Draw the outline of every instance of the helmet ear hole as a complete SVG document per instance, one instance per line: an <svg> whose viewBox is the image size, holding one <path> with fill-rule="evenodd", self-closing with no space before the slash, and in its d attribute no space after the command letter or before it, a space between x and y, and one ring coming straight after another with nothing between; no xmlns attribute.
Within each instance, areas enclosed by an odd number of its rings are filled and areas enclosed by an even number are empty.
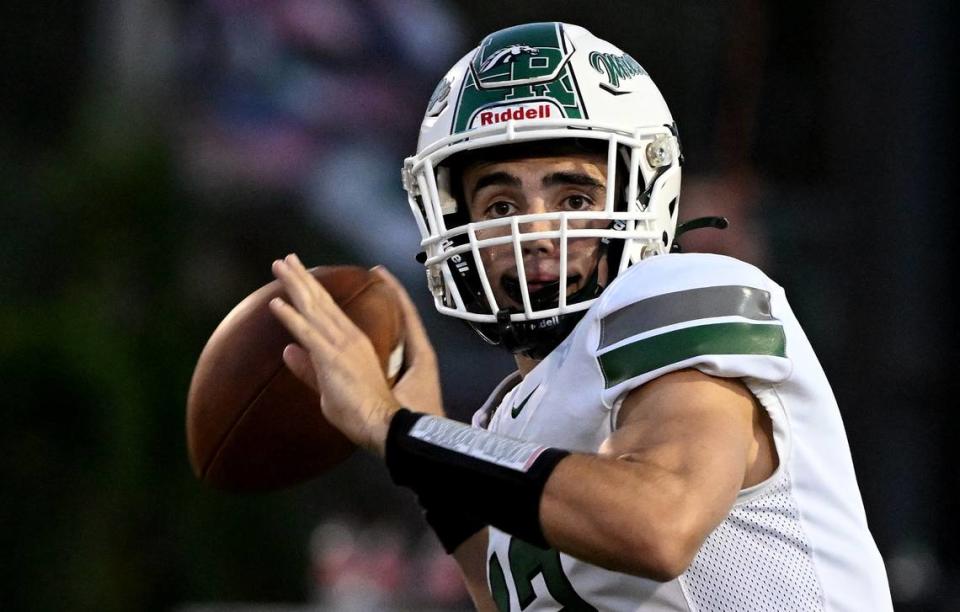
<svg viewBox="0 0 960 612"><path fill-rule="evenodd" d="M665 247L668 244L669 238L668 234L665 230L662 234L662 241Z"/></svg>

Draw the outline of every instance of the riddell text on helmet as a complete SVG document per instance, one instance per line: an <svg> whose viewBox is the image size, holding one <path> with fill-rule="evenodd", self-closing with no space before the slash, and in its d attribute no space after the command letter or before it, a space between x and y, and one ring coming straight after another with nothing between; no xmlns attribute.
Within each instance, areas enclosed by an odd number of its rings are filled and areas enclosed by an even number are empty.
<svg viewBox="0 0 960 612"><path fill-rule="evenodd" d="M553 117L553 109L549 103L540 103L533 105L523 105L506 108L501 110L497 109L492 110L480 111L475 118L473 127L493 125L511 120L517 121L535 119L548 119Z"/></svg>

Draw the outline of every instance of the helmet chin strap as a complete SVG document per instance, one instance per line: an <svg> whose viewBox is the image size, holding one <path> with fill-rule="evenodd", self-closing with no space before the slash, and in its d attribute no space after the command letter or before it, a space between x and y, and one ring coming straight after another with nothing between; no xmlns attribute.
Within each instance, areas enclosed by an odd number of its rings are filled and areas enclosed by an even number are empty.
<svg viewBox="0 0 960 612"><path fill-rule="evenodd" d="M690 231L704 228L725 229L729 226L729 222L726 217L712 216L698 218L679 224L676 229L673 243L671 247L671 253L678 253L683 252L679 241L680 237Z"/></svg>
<svg viewBox="0 0 960 612"><path fill-rule="evenodd" d="M548 319L514 322L510 317L513 311L503 307L497 313L496 327L500 345L514 354L522 354L534 359L543 359L570 333L586 312L585 310ZM568 297L568 304L591 299L599 295L603 288L599 283L599 264L582 287ZM531 296L531 303L540 309L554 307L559 303L559 280L544 287Z"/></svg>

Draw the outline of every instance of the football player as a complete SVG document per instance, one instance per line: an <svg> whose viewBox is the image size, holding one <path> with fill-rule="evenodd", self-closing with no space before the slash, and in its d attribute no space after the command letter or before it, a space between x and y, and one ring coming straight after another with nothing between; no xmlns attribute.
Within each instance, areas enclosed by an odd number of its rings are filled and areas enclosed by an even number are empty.
<svg viewBox="0 0 960 612"><path fill-rule="evenodd" d="M406 160L402 176L419 229L430 291L440 312L467 321L482 337L514 353L518 371L501 383L468 426L442 417L435 355L408 296L388 273L379 271L400 292L408 327L408 370L391 391L384 380L370 344L292 255L274 263L274 273L287 287L290 303L277 299L270 306L299 342L284 349L285 361L300 377L322 391L324 415L355 442L384 457L394 482L414 489L442 543L459 561L477 607L486 610L892 610L884 566L868 528L840 415L827 380L780 287L754 266L724 256L675 252L682 157L676 127L661 95L644 69L626 53L577 26L537 22L490 34L442 79L428 104L416 155Z"/></svg>

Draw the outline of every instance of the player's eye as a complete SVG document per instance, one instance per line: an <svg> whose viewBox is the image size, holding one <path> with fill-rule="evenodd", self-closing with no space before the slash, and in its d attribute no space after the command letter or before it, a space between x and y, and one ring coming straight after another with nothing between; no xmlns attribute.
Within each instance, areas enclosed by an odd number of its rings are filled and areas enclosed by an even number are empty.
<svg viewBox="0 0 960 612"><path fill-rule="evenodd" d="M510 215L516 210L515 205L509 202L500 200L487 207L486 213L489 218L498 218Z"/></svg>
<svg viewBox="0 0 960 612"><path fill-rule="evenodd" d="M588 210L592 205L592 200L586 196L580 195L574 195L565 199L565 206L568 210L579 211Z"/></svg>

